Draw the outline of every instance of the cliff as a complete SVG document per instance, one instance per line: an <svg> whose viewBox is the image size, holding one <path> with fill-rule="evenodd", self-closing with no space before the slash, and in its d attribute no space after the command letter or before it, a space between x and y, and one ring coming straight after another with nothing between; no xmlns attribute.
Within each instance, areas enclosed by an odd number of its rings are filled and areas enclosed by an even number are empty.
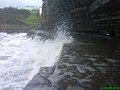
<svg viewBox="0 0 120 90"><path fill-rule="evenodd" d="M120 25L120 4L119 6L120 2L119 0L43 0L43 11L42 15L43 19L42 24L42 29L48 31L52 32L56 31L55 29L61 22L65 21L67 26L68 26L68 31L74 36L78 38L82 33L86 33L93 34L102 35L106 37L119 37L120 29L119 31Z"/></svg>
<svg viewBox="0 0 120 90"><path fill-rule="evenodd" d="M43 6L43 15L42 13L43 18L42 25L43 30L45 30L51 32L56 32L57 30L56 26L59 26L64 23L67 27L65 30L69 31L72 36L74 37L75 41L75 42L68 44L64 44L60 57L57 63L52 67L46 67L40 68L40 70L27 85L24 89L25 90L94 90L117 89L115 90L120 89L120 87L113 87L120 85L120 69L119 71L120 58L119 53L120 55L120 44L114 42L120 40L120 1L118 0L42 0L44 1Z"/></svg>
<svg viewBox="0 0 120 90"><path fill-rule="evenodd" d="M23 90L103 90L105 89L100 89L100 87L104 87L109 86L118 86L120 85L120 72L119 67L120 61L120 57L119 57L113 52L115 48L115 47L112 46L111 43L107 43L101 42L103 43L89 44L74 43L68 44L64 44L60 57L57 63L52 67L44 67L40 68L39 72L33 78L27 85Z"/></svg>

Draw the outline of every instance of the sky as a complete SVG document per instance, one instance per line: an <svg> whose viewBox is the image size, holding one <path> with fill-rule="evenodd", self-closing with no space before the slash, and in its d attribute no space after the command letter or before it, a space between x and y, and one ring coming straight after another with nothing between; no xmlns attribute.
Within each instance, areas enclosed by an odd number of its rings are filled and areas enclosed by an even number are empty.
<svg viewBox="0 0 120 90"><path fill-rule="evenodd" d="M42 0L0 0L0 6L1 8L6 7L12 6L15 7L22 8L26 6L42 6Z"/></svg>

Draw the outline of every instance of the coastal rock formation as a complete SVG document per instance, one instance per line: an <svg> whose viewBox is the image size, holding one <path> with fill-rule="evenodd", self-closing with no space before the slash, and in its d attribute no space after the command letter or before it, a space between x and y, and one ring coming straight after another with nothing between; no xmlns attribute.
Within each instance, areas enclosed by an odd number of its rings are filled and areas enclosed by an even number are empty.
<svg viewBox="0 0 120 90"><path fill-rule="evenodd" d="M119 44L114 43L114 41L118 40L119 42L120 38L120 0L43 0L43 11L42 15L43 19L42 24L42 29L51 32L55 32L57 26L64 22L64 24L69 28L65 29L70 32L70 34L74 37L75 41L75 42L68 44L64 44L60 57L57 63L52 67L47 67L41 68L37 75L34 76L32 80L28 83L24 90L99 90L101 86L102 87L109 86L116 86L120 85L120 65L119 67L120 62L119 49L120 48Z"/></svg>
<svg viewBox="0 0 120 90"><path fill-rule="evenodd" d="M85 33L101 35L111 37L120 37L119 35L120 31L119 29L120 27L120 1L118 0L43 0L43 11L42 15L43 19L42 24L42 29L51 32L51 31L53 32L57 31L55 29L57 25L58 25L63 21L65 21L67 26L68 26L68 29L71 34L71 35L76 36L78 35L79 36L82 34L80 33Z"/></svg>
<svg viewBox="0 0 120 90"><path fill-rule="evenodd" d="M60 57L57 63L52 67L46 67L40 68L40 70L37 75L36 74L33 78L27 85L24 89L25 90L99 90L100 88L101 87L113 85L117 86L120 85L120 73L119 66L120 62L119 60L120 58L113 52L114 50L110 43L106 44L98 43L95 44L91 43L92 44L84 43L85 44L79 43L73 43L69 44L64 44Z"/></svg>

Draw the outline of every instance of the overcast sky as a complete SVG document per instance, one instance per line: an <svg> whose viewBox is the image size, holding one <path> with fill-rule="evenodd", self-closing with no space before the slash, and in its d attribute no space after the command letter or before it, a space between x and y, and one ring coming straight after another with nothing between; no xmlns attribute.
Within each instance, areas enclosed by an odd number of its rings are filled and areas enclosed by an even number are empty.
<svg viewBox="0 0 120 90"><path fill-rule="evenodd" d="M18 7L31 6L42 6L42 0L0 0L0 7L7 7L11 6Z"/></svg>

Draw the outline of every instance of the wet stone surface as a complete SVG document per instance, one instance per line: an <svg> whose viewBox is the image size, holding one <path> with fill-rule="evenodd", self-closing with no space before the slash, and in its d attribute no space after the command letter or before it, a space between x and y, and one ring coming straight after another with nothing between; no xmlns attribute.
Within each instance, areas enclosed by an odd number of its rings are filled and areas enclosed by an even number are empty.
<svg viewBox="0 0 120 90"><path fill-rule="evenodd" d="M100 86L116 86L120 85L120 57L116 55L115 56L114 50L110 45L98 44L88 44L82 43L84 44L78 43L72 43L70 44L64 44L61 54L61 55L57 63L52 67L44 67L40 69L39 73L35 76L33 78L24 89L25 90L99 90Z"/></svg>

